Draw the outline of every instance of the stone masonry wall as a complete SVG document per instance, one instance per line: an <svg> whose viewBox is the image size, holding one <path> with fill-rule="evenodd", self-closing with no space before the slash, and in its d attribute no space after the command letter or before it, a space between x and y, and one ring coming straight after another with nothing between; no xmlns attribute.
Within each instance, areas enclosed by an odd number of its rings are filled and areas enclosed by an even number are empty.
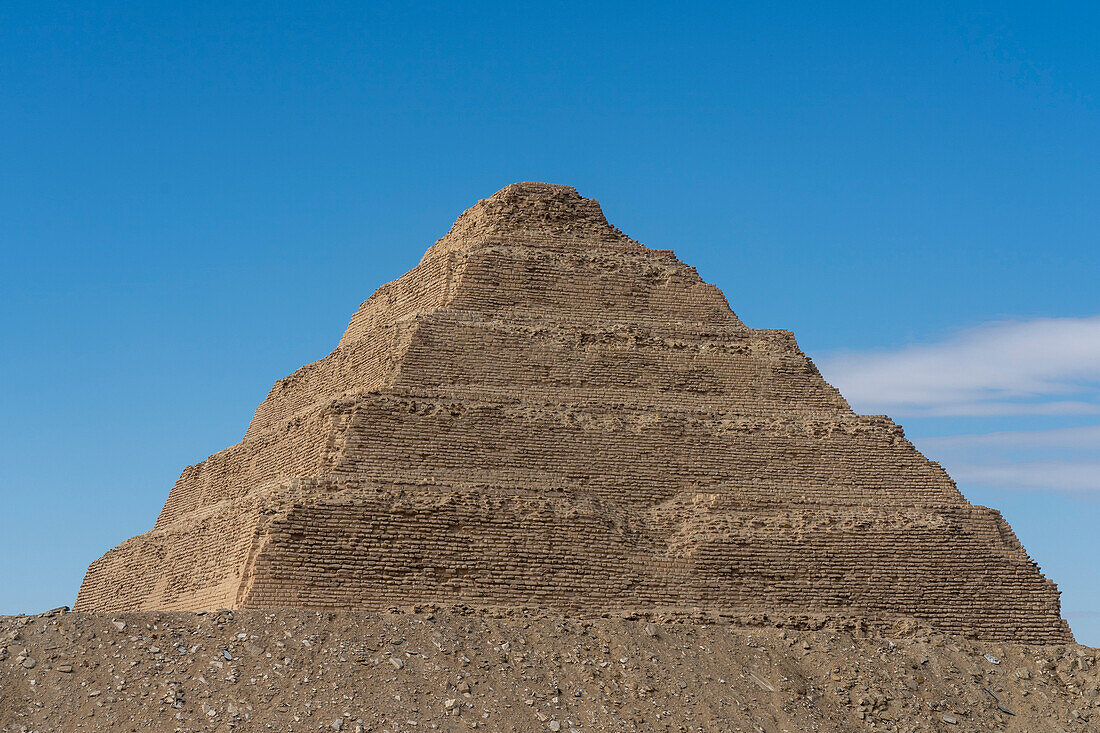
<svg viewBox="0 0 1100 733"><path fill-rule="evenodd" d="M702 609L720 611L898 613L986 638L1042 643L1063 639L1068 630L1059 617L1055 590L1002 539L1000 515L984 508L959 507L935 513L797 504L731 508L708 506L673 523L671 537L688 539L678 543L661 542L642 516L609 502L568 492L556 497L518 492L448 491L436 487L429 492L347 492L336 498L297 507L273 525L267 551L258 558L255 580L243 605L250 607L358 608L376 611L424 604L538 607L595 614L602 610Z"/></svg>

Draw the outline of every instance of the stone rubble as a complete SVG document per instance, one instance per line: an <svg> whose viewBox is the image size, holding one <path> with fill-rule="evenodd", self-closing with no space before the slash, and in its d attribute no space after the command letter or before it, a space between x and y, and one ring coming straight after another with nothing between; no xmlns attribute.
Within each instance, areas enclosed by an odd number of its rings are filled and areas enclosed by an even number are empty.
<svg viewBox="0 0 1100 733"><path fill-rule="evenodd" d="M221 618L184 612L126 612L127 633L120 634L106 615L73 613L57 616L0 617L0 647L11 650L0 664L0 733L67 731L449 731L547 731L724 731L736 733L999 731L1007 733L1077 733L1100 730L1100 650L1069 644L1047 645L998 644L999 665L988 664L984 642L943 634L919 622L907 625L884 619L860 629L842 618L769 617L767 621L671 612L635 617L601 614L580 618L533 610L436 609L429 613L322 612L282 609L236 611ZM221 649L240 642L239 632L272 651L222 660ZM417 661L400 669L386 661L399 653ZM29 669L16 660L24 653L39 662ZM224 666L211 675L214 655Z"/></svg>

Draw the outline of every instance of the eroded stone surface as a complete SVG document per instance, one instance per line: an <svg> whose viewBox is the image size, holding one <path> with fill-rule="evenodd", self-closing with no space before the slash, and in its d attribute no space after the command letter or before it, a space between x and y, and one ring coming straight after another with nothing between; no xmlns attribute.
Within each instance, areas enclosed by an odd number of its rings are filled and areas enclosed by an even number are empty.
<svg viewBox="0 0 1100 733"><path fill-rule="evenodd" d="M296 607L377 610L429 603L491 607L537 606L562 611L698 608L724 612L800 612L917 617L955 634L1034 643L1071 641L1054 585L1039 572L997 511L967 503L943 469L919 453L889 417L856 415L785 331L745 327L719 292L668 251L647 249L608 224L597 203L564 186L526 183L511 185L468 210L415 268L364 301L334 352L276 383L240 442L183 471L152 531L129 540L91 565L75 606L82 611Z"/></svg>

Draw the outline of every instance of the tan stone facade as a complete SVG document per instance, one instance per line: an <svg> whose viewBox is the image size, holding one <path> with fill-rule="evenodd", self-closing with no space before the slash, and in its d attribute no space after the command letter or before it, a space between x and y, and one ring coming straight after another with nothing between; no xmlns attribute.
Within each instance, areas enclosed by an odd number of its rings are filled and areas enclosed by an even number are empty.
<svg viewBox="0 0 1100 733"><path fill-rule="evenodd" d="M376 291L358 310L335 351L276 383L239 443L184 471L151 531L129 540L92 564L79 592L77 611L267 607L383 609L424 603L557 608L563 610L691 608L714 610L916 616L949 630L985 638L1037 642L1071 640L1054 585L1039 572L997 511L967 503L943 469L920 454L888 417L856 415L785 331L746 328L719 292L670 252L643 247L606 223L598 204L568 187L524 182L510 186L467 210L412 271Z"/></svg>

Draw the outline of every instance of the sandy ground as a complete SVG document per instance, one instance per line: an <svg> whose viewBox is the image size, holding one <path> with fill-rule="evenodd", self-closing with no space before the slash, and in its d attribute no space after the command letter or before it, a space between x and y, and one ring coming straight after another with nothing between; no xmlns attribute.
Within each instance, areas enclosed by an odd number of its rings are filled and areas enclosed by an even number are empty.
<svg viewBox="0 0 1100 733"><path fill-rule="evenodd" d="M1030 731L1036 733L1100 731L1100 650L1075 645L1031 646L979 642L935 633L914 623L873 628L818 619L735 618L686 613L604 618L577 618L530 612L342 613L282 610L194 613L54 614L0 618L0 731L425 731L567 731L571 730L718 731Z"/></svg>

